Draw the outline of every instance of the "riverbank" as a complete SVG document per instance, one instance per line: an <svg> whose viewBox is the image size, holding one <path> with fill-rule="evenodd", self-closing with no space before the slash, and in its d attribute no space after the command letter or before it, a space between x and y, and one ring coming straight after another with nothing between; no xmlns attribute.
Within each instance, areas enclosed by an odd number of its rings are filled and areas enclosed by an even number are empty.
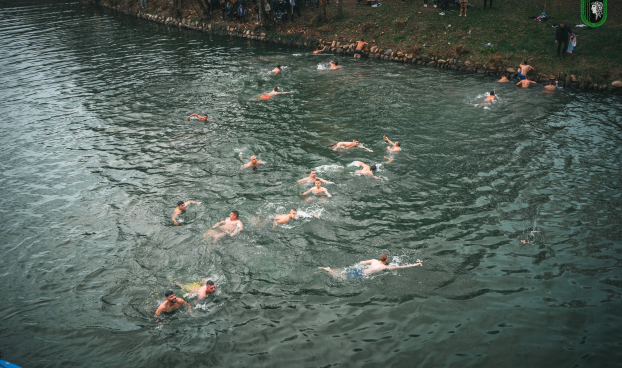
<svg viewBox="0 0 622 368"><path fill-rule="evenodd" d="M239 37L297 47L312 49L321 43L329 46L330 53L353 55L352 42L363 38L371 44L363 56L377 59L451 69L474 73L515 76L517 66L525 60L536 69L528 77L542 83L555 79L563 85L569 85L586 90L612 90L622 88L622 69L619 62L622 53L617 46L622 40L622 26L613 22L620 13L621 4L609 4L608 21L599 28L575 28L578 42L574 53L564 58L556 58L555 29L551 25L561 22L580 24L579 1L549 0L546 10L541 1L529 0L518 2L496 4L494 9L484 9L475 0L466 17L458 17L459 8L451 6L442 14L431 5L425 8L418 2L403 2L399 0L385 0L382 7L358 6L354 0L343 1L343 18L337 19L337 6L334 1L327 8L327 22L319 22L317 8L313 10L306 4L301 5L301 16L296 15L294 21L267 21L264 26L255 25L253 12L247 16L247 23L225 22L221 17L221 11L217 9L211 14L205 14L195 2L186 2L179 10L180 18L171 17L176 13L169 1L151 0L147 8L142 10L138 1L104 0L95 2L120 12L171 25L235 37ZM539 15L544 9L550 17L546 23L528 19L528 15Z"/></svg>

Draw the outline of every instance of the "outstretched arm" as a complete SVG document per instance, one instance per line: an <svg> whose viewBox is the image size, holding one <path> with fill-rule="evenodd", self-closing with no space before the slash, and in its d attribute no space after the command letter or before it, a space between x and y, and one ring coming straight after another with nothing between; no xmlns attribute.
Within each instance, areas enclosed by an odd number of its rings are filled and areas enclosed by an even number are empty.
<svg viewBox="0 0 622 368"><path fill-rule="evenodd" d="M311 189L310 189L303 193L300 193L301 196L304 196L311 192L313 189L312 187Z"/></svg>
<svg viewBox="0 0 622 368"><path fill-rule="evenodd" d="M373 152L373 150L369 149L370 148L364 147L365 146L359 144L358 146L370 152Z"/></svg>
<svg viewBox="0 0 622 368"><path fill-rule="evenodd" d="M191 117L198 117L196 118L200 117L198 114L194 113L187 117L188 121Z"/></svg>
<svg viewBox="0 0 622 368"><path fill-rule="evenodd" d="M389 139L385 136L382 137L390 144L393 145L395 144Z"/></svg>
<svg viewBox="0 0 622 368"><path fill-rule="evenodd" d="M201 203L202 202L194 201L188 201L184 204L187 206L189 206L191 204L195 204L200 205Z"/></svg>
<svg viewBox="0 0 622 368"><path fill-rule="evenodd" d="M215 224L215 225L210 228L211 229L213 229L225 223L225 221L222 221Z"/></svg>
<svg viewBox="0 0 622 368"><path fill-rule="evenodd" d="M387 266L387 269L392 270L392 269L396 269L407 268L417 266L422 266L422 262L421 260L417 260L417 263L408 265L400 266Z"/></svg>
<svg viewBox="0 0 622 368"><path fill-rule="evenodd" d="M323 192L330 198L332 198L332 195L324 188L323 187Z"/></svg>
<svg viewBox="0 0 622 368"><path fill-rule="evenodd" d="M329 181L319 178L318 178L322 183L329 184L334 184L334 182Z"/></svg>
<svg viewBox="0 0 622 368"><path fill-rule="evenodd" d="M172 222L173 220L174 225L178 225L180 224L176 221L176 217L179 215L180 211L176 208L172 217Z"/></svg>
<svg viewBox="0 0 622 368"><path fill-rule="evenodd" d="M517 86L521 84L522 82L523 81L519 81L516 85Z"/></svg>

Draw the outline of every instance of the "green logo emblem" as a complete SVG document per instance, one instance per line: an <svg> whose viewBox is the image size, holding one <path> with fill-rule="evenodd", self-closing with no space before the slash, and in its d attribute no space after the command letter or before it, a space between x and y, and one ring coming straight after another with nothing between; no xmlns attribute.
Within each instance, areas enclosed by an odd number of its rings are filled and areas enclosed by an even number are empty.
<svg viewBox="0 0 622 368"><path fill-rule="evenodd" d="M597 27L603 24L607 17L607 0L581 0L581 18L585 24L591 27Z"/></svg>

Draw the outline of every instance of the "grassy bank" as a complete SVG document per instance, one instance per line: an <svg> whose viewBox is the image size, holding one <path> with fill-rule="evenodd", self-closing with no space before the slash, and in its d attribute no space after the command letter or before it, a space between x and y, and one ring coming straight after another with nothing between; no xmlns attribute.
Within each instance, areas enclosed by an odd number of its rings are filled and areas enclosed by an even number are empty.
<svg viewBox="0 0 622 368"><path fill-rule="evenodd" d="M570 25L582 24L580 16L580 0L496 0L493 9L483 9L483 0L472 0L467 17L459 17L459 7L450 5L444 16L432 6L433 0L429 0L429 6L424 9L422 0L382 0L382 7L358 6L356 0L343 0L343 17L337 18L337 0L332 0L327 9L327 22L320 21L317 8L313 10L304 3L301 8L301 19L296 15L294 22L286 21L268 22L260 29L269 34L275 33L291 38L333 40L346 43L363 38L371 44L408 53L415 51L431 57L453 58L514 68L525 59L536 68L536 72L555 75L560 72L591 78L593 82L600 84L622 79L622 50L619 46L622 42L622 2L609 0L607 21L602 26L595 28L574 28L577 37L577 46L573 54L561 59L556 57L555 30L551 25L563 22ZM211 15L203 15L195 0L184 0L182 4L182 17L201 22L222 22L220 10ZM141 11L158 15L170 16L174 14L172 0L150 0L148 8ZM99 2L111 6L122 6L140 11L140 0L103 0ZM539 22L527 17L539 15L544 9L549 16L548 22ZM254 13L247 17L246 27L255 28Z"/></svg>

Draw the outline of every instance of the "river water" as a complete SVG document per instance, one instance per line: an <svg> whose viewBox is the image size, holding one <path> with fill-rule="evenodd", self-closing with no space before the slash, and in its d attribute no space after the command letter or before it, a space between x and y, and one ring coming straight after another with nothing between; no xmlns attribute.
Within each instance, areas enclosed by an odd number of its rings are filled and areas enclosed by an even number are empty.
<svg viewBox="0 0 622 368"><path fill-rule="evenodd" d="M173 366L266 367L390 366L395 367L530 367L541 366L588 367L618 366L622 363L621 308L622 277L621 186L622 97L563 89L547 95L540 86L524 90L491 78L406 65L325 55L166 27L74 1L39 1L0 3L0 106L1 120L0 272L4 301L0 306L0 357L25 367L169 367ZM385 272L354 280L335 279L317 267L345 268L388 252L391 264L404 265L421 259L424 266ZM211 225L226 218L231 210L238 210L245 227L240 235L211 244L202 235ZM325 184L333 199L306 201L298 194L310 187L295 185L313 169L335 184ZM160 326L152 316L169 288L190 302L193 308L164 315ZM205 277L216 281L217 292L199 303L172 282L197 283ZM301 218L275 229L264 216L287 213L291 207L320 215L320 219ZM351 161L379 164L378 179L354 176ZM385 135L402 143L402 151L392 163L384 163ZM170 218L178 200L202 201L180 216L181 226L174 226ZM331 151L330 143L355 139L374 150ZM490 108L473 108L493 88L501 100ZM258 102L255 98L276 86L294 92ZM257 170L239 170L252 154L267 164ZM185 119L190 113L209 114L210 123ZM265 75L278 62L285 66L280 76ZM343 70L326 71L330 59L338 60Z"/></svg>

